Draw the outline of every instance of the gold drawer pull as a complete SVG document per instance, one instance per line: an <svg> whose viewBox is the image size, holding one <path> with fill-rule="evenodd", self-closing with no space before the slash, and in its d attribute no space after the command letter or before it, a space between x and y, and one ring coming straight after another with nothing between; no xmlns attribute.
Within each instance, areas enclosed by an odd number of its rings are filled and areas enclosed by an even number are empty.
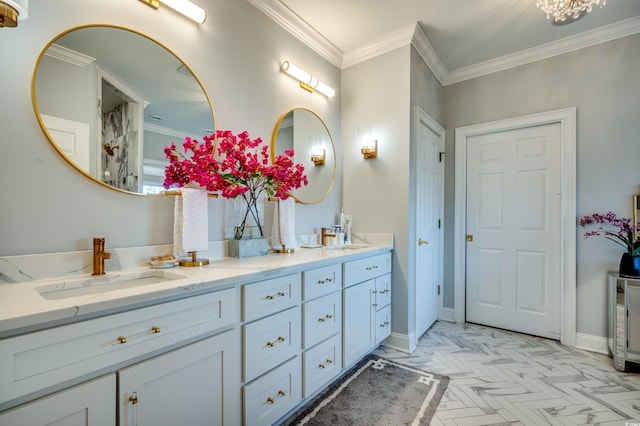
<svg viewBox="0 0 640 426"><path fill-rule="evenodd" d="M326 359L324 364L322 363L318 365L318 368L322 369L326 368L327 363L329 365L333 363L333 360L329 359Z"/></svg>
<svg viewBox="0 0 640 426"><path fill-rule="evenodd" d="M127 342L127 338L124 336L118 336L116 340L117 340L117 343L122 344L128 343Z"/></svg>
<svg viewBox="0 0 640 426"><path fill-rule="evenodd" d="M138 399L137 392L135 392L129 397L128 401L132 404L134 405L138 403Z"/></svg>
<svg viewBox="0 0 640 426"><path fill-rule="evenodd" d="M381 322L380 327L382 327L383 328L389 325L389 323L390 322L386 321L382 323Z"/></svg>
<svg viewBox="0 0 640 426"><path fill-rule="evenodd" d="M323 317L318 318L317 322L323 322L327 320L328 319L334 318L333 317L333 316L329 314L328 314Z"/></svg>
<svg viewBox="0 0 640 426"><path fill-rule="evenodd" d="M274 397L268 397L266 401L269 404L274 404L276 398L285 396L286 394L286 392L282 390L279 390L277 395Z"/></svg>
<svg viewBox="0 0 640 426"><path fill-rule="evenodd" d="M277 344L285 341L286 339L285 337L279 336L276 340L275 342L267 342L266 346L269 347L273 347Z"/></svg>
<svg viewBox="0 0 640 426"><path fill-rule="evenodd" d="M151 332L154 333L159 333L161 332L161 328L157 326L152 326L151 328Z"/></svg>
<svg viewBox="0 0 640 426"><path fill-rule="evenodd" d="M372 265L374 266L367 267L364 269L368 271L377 269L379 267L376 265Z"/></svg>
<svg viewBox="0 0 640 426"><path fill-rule="evenodd" d="M272 300L276 298L277 297L284 297L286 294L283 292L279 292L274 295L268 295L264 298L267 300Z"/></svg>
<svg viewBox="0 0 640 426"><path fill-rule="evenodd" d="M318 279L317 284L322 284L329 283L333 282L333 279L331 278L327 278L325 279L319 280Z"/></svg>

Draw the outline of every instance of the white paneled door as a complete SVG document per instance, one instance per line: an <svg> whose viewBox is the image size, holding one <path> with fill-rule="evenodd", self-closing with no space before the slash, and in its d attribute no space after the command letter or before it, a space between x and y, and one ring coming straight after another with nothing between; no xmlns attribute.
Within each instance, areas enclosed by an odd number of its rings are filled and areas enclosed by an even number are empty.
<svg viewBox="0 0 640 426"><path fill-rule="evenodd" d="M442 282L442 214L444 191L444 166L442 154L444 150L443 129L422 111L418 110L417 124L416 165L416 215L415 256L416 330L416 337L420 337L438 318L440 305L439 286Z"/></svg>
<svg viewBox="0 0 640 426"><path fill-rule="evenodd" d="M555 123L473 136L467 139L466 284L466 317L467 321L555 339L560 338L561 322L561 160L560 125Z"/></svg>

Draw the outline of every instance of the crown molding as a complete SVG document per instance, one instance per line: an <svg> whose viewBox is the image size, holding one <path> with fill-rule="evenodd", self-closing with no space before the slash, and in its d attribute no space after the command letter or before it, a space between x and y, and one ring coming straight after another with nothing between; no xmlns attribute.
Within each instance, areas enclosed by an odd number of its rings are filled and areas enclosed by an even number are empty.
<svg viewBox="0 0 640 426"><path fill-rule="evenodd" d="M577 50L632 35L640 33L640 17L631 18L606 26L518 52L466 67L448 71L436 51L419 24L411 24L371 43L348 52L342 52L303 20L278 0L246 0L317 53L339 68L344 69L408 44L412 45L443 86L453 84Z"/></svg>
<svg viewBox="0 0 640 426"><path fill-rule="evenodd" d="M278 0L246 0L251 4L321 56L340 69L342 66L343 52L331 43L313 28Z"/></svg>
<svg viewBox="0 0 640 426"><path fill-rule="evenodd" d="M68 63L83 68L90 64L94 63L96 59L90 56L86 55L65 47L55 44L51 44L47 50L45 51L45 55Z"/></svg>
<svg viewBox="0 0 640 426"><path fill-rule="evenodd" d="M444 85L452 84L537 61L621 38L640 33L640 17L634 17L623 21L545 44L492 60L479 63L471 66L453 70L448 74Z"/></svg>
<svg viewBox="0 0 640 426"><path fill-rule="evenodd" d="M383 54L398 48L409 44L415 32L416 24L410 24L370 43L349 52L345 52L343 58L342 69L348 68L359 63Z"/></svg>
<svg viewBox="0 0 640 426"><path fill-rule="evenodd" d="M416 23L415 28L415 32L412 39L412 44L420 56L430 69L438 81L443 85L447 82L448 74L447 69L429 40L420 25Z"/></svg>

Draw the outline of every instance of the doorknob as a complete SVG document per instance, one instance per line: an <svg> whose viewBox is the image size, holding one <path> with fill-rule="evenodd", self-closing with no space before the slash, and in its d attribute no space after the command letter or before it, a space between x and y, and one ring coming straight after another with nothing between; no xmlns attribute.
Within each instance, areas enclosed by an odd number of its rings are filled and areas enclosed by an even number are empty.
<svg viewBox="0 0 640 426"><path fill-rule="evenodd" d="M430 244L429 243L428 241L423 240L420 238L419 237L418 244L419 246L426 245Z"/></svg>

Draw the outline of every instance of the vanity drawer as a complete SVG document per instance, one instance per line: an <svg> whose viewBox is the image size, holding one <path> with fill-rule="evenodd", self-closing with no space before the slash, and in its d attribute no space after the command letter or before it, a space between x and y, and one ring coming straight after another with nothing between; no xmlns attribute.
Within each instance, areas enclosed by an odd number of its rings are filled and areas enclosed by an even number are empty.
<svg viewBox="0 0 640 426"><path fill-rule="evenodd" d="M375 346L379 345L383 340L391 334L391 306L387 306L376 312L375 319Z"/></svg>
<svg viewBox="0 0 640 426"><path fill-rule="evenodd" d="M391 302L391 274L386 274L386 275L379 277L375 279L374 306L379 309L390 304Z"/></svg>
<svg viewBox="0 0 640 426"><path fill-rule="evenodd" d="M345 263L344 266L344 288L391 272L391 252L378 255Z"/></svg>
<svg viewBox="0 0 640 426"><path fill-rule="evenodd" d="M247 385L243 387L244 407L244 424L248 426L273 424L296 406L301 400L301 358L297 356L286 363Z"/></svg>
<svg viewBox="0 0 640 426"><path fill-rule="evenodd" d="M284 310L299 303L301 298L301 273L284 276L242 286L243 310L243 320L247 322Z"/></svg>
<svg viewBox="0 0 640 426"><path fill-rule="evenodd" d="M324 385L341 372L342 358L341 334L332 337L313 348L303 354L303 397L306 398L312 395Z"/></svg>
<svg viewBox="0 0 640 426"><path fill-rule="evenodd" d="M286 311L273 315L243 326L244 368L244 381L248 382L278 365L300 352L301 342L300 307L297 306Z"/></svg>
<svg viewBox="0 0 640 426"><path fill-rule="evenodd" d="M342 276L341 272L342 266L341 264L337 264L303 272L303 296L304 300L310 300L332 292L341 289L342 285Z"/></svg>
<svg viewBox="0 0 640 426"><path fill-rule="evenodd" d="M303 339L304 349L310 348L330 336L341 331L342 325L342 297L341 292L336 292L304 304L303 309Z"/></svg>
<svg viewBox="0 0 640 426"><path fill-rule="evenodd" d="M0 403L82 376L179 343L230 325L234 324L236 304L235 288L220 291L76 323L5 339L0 341Z"/></svg>
<svg viewBox="0 0 640 426"><path fill-rule="evenodd" d="M640 288L636 288L629 286L628 285L626 290L628 294L628 305L633 305L640 306Z"/></svg>

